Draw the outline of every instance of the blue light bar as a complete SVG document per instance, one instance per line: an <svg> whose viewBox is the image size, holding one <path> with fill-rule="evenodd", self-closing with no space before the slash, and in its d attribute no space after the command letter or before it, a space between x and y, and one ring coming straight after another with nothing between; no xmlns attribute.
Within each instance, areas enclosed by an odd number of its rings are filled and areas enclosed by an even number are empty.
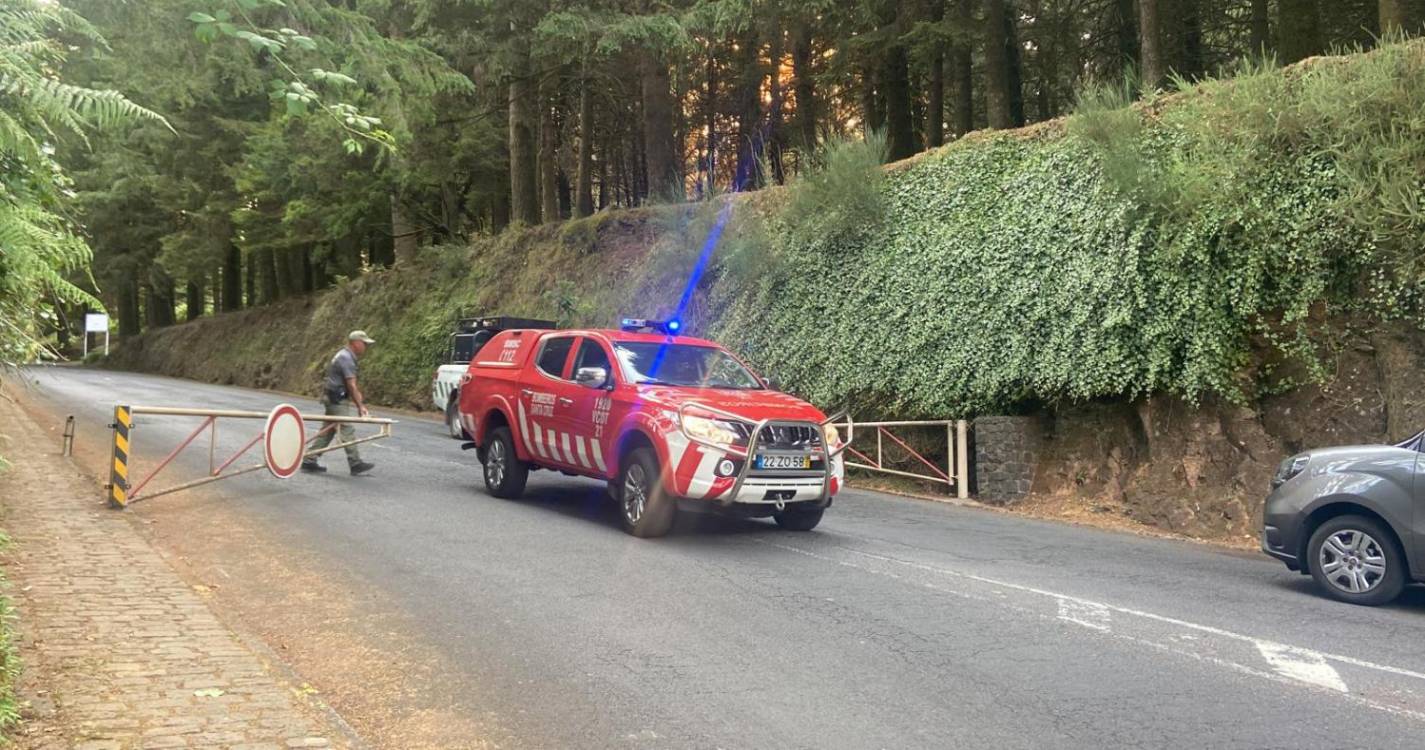
<svg viewBox="0 0 1425 750"><path fill-rule="evenodd" d="M652 331L673 335L678 333L682 327L681 321L677 319L671 319L664 321L648 319L630 318L623 318L620 323L620 329L629 332Z"/></svg>

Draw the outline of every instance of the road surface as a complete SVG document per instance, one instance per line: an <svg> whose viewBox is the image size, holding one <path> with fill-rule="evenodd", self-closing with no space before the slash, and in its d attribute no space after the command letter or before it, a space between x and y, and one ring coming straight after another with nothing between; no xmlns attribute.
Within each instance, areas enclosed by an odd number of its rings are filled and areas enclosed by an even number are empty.
<svg viewBox="0 0 1425 750"><path fill-rule="evenodd" d="M339 454L326 457L331 474L281 482L259 474L218 483L226 510L252 519L275 546L299 545L318 568L359 572L364 587L400 609L408 630L437 653L447 710L474 712L505 747L762 748L1423 747L1425 739L1425 594L1414 588L1395 606L1367 610L1315 596L1308 582L1268 558L861 491L845 491L814 533L783 532L768 521L696 520L661 540L638 540L621 533L597 483L539 472L532 475L527 500L506 502L484 495L475 458L444 435L439 422L401 417L393 438L366 451L378 467L369 478L349 478ZM116 402L266 410L283 398L274 394L147 376L70 368L31 369L40 401L79 417L91 442ZM151 457L182 439L193 423L141 417L136 440L139 453ZM159 518L171 510L155 499L128 512Z"/></svg>

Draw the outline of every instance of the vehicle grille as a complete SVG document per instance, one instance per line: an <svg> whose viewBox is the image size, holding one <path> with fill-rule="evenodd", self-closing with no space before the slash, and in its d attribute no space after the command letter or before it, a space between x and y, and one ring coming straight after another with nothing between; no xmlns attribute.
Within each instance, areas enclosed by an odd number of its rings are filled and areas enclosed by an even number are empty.
<svg viewBox="0 0 1425 750"><path fill-rule="evenodd" d="M758 448L772 450L803 450L821 447L822 443L820 432L817 428L809 425L784 425L772 424L763 428L758 439Z"/></svg>

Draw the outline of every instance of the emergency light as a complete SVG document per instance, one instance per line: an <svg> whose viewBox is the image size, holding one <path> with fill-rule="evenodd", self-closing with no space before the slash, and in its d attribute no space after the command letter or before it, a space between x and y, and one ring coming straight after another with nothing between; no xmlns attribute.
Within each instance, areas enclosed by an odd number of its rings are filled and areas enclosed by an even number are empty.
<svg viewBox="0 0 1425 750"><path fill-rule="evenodd" d="M671 319L663 321L647 319L625 318L621 320L620 329L628 332L651 331L661 332L670 335L676 335L681 329L682 325L679 319Z"/></svg>

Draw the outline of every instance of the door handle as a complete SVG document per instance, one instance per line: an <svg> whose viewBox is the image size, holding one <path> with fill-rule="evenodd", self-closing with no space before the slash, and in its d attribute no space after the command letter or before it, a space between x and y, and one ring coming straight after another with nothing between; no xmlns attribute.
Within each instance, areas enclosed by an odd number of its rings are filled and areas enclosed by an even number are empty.
<svg viewBox="0 0 1425 750"><path fill-rule="evenodd" d="M558 400L559 405L564 406L569 406L573 404L573 399L566 397L559 397Z"/></svg>
<svg viewBox="0 0 1425 750"><path fill-rule="evenodd" d="M527 397L531 397L534 392L530 389L525 388L520 391L521 395Z"/></svg>

